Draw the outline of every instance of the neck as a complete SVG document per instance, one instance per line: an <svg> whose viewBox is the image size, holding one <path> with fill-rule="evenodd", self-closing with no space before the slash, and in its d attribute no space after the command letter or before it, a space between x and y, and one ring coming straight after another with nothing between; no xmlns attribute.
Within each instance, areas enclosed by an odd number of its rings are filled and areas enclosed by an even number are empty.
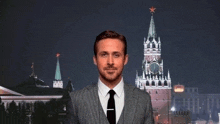
<svg viewBox="0 0 220 124"><path fill-rule="evenodd" d="M122 77L123 76L118 77L117 79L113 80L109 81L111 80L107 80L103 78L100 76L100 80L108 87L111 89L112 89L121 81Z"/></svg>

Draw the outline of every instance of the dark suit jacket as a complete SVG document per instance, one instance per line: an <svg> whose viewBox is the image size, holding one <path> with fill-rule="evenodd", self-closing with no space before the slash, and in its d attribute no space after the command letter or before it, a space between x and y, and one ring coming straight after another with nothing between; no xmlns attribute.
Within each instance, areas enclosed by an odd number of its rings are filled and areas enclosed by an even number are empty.
<svg viewBox="0 0 220 124"><path fill-rule="evenodd" d="M97 84L93 84L86 87L81 90L70 93L70 97L71 99L68 106L67 107L67 124L109 124L109 123L101 105L98 94L98 86ZM154 124L152 107L150 95L146 92L139 89L129 84L124 83L124 87L125 97L124 107L118 122L117 124Z"/></svg>

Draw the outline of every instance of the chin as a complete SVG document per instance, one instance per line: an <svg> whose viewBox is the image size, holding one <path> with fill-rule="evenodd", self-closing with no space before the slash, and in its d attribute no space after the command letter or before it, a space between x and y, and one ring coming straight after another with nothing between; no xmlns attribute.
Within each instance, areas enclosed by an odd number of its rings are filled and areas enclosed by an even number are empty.
<svg viewBox="0 0 220 124"><path fill-rule="evenodd" d="M99 73L102 79L108 82L113 82L119 79L120 79L121 75L119 73L115 72L112 74L110 74L104 71L103 73Z"/></svg>
<svg viewBox="0 0 220 124"><path fill-rule="evenodd" d="M109 77L105 77L104 79L110 82L112 82L116 80L116 78Z"/></svg>
<svg viewBox="0 0 220 124"><path fill-rule="evenodd" d="M110 82L113 82L119 79L121 77L119 76L106 76L105 79Z"/></svg>

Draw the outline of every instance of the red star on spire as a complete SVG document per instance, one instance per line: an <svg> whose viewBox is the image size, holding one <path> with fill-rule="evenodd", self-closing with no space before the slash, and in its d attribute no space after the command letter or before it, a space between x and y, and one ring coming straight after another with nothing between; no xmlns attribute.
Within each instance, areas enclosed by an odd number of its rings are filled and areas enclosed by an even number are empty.
<svg viewBox="0 0 220 124"><path fill-rule="evenodd" d="M57 52L56 57L59 57L61 55L58 53Z"/></svg>
<svg viewBox="0 0 220 124"><path fill-rule="evenodd" d="M157 9L152 6L153 7L149 8L151 13L155 13L155 9Z"/></svg>

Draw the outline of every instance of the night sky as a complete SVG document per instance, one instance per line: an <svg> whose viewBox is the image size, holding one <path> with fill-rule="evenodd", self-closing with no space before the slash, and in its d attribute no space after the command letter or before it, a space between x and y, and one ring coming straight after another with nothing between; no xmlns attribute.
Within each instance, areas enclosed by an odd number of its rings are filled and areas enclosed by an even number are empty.
<svg viewBox="0 0 220 124"><path fill-rule="evenodd" d="M135 81L136 69L141 74L141 69L143 57L143 43L144 37L147 37L151 15L149 8L153 5L156 9L154 15L154 19L157 35L161 38L162 46L162 58L164 62L164 70L166 75L169 68L172 81L172 86L179 83L189 87L197 87L208 93L220 93L218 90L220 86L220 70L219 66L220 62L220 0L123 0L67 0L63 1L59 0L5 0L1 1L0 36L0 58L1 72L0 85L10 86L14 86L26 80L31 73L31 63L34 62L36 75L51 87L55 76L56 58L56 53L60 52L60 65L62 78L65 87L69 76L76 89L80 89L98 80L98 71L92 60L93 54L93 46L96 36L104 30L114 30L126 36L128 44L129 63L125 66L123 74L125 81L135 85Z"/></svg>

